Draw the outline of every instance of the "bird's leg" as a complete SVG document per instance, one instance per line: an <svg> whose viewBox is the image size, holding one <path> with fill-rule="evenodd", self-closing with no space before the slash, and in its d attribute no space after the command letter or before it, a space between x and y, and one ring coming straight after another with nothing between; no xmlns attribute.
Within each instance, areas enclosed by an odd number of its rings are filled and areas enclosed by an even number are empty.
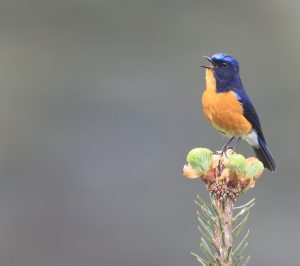
<svg viewBox="0 0 300 266"><path fill-rule="evenodd" d="M229 144L233 141L235 137L233 137L235 136L231 137L227 143L223 146L221 150L220 157L218 165L218 167L217 167L219 171L220 174L221 172L221 167L222 165L221 158L224 154L227 158L226 150L227 151Z"/></svg>
<svg viewBox="0 0 300 266"><path fill-rule="evenodd" d="M233 149L233 152L236 152L237 147L241 139L241 137L238 137L238 138L235 145Z"/></svg>
<svg viewBox="0 0 300 266"><path fill-rule="evenodd" d="M226 151L228 148L229 144L233 141L235 137L233 137L235 136L231 137L227 143L222 147L221 152L221 158L224 153L227 158Z"/></svg>

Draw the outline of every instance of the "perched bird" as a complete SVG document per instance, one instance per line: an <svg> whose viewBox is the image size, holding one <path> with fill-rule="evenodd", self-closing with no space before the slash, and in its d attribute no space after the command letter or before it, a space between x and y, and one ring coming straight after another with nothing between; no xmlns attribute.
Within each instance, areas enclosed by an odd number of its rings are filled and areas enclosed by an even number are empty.
<svg viewBox="0 0 300 266"><path fill-rule="evenodd" d="M239 73L239 64L237 60L229 54L217 53L211 57L203 56L212 64L209 66L203 66L206 70L206 87L202 99L203 111L205 117L211 125L223 134L231 139L221 148L224 153L232 140L237 136L236 146L241 138L246 140L253 148L256 155L266 168L273 172L276 168L276 164L272 156L266 143L258 116L254 107L243 86Z"/></svg>

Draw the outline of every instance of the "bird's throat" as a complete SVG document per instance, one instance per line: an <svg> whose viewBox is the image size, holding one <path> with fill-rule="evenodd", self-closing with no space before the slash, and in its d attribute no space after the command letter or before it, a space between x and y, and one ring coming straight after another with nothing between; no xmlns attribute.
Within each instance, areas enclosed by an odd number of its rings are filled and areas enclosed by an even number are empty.
<svg viewBox="0 0 300 266"><path fill-rule="evenodd" d="M215 79L213 71L210 69L206 69L206 77L205 75L206 83L206 87L205 89L212 92L216 92L216 79Z"/></svg>

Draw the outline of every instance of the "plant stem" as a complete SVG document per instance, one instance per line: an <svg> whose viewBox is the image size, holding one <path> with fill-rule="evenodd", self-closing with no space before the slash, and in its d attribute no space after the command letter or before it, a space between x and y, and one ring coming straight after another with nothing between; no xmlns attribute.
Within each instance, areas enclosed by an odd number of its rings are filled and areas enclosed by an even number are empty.
<svg viewBox="0 0 300 266"><path fill-rule="evenodd" d="M234 205L234 201L230 199L218 199L214 197L215 205L218 212L218 220L216 224L214 235L214 239L213 239L215 247L217 248L218 252L216 252L215 256L219 261L222 266L232 266L232 249L233 241L232 228L232 224Z"/></svg>

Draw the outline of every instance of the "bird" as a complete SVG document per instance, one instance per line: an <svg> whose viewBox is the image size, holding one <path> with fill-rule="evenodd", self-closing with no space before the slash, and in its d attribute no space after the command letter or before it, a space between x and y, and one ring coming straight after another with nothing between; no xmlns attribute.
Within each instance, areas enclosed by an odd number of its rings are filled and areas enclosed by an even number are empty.
<svg viewBox="0 0 300 266"><path fill-rule="evenodd" d="M221 153L225 153L232 141L237 138L236 144L233 151L235 151L240 139L246 140L253 148L257 158L263 163L264 167L271 171L275 171L276 167L275 161L267 145L265 138L263 134L259 117L249 97L246 92L239 74L240 70L239 62L231 55L224 53L217 53L210 57L203 56L212 64L208 66L202 65L201 67L205 68L205 89L202 98L202 104L204 116L209 123L216 129L224 135L230 138L228 142L223 147Z"/></svg>

